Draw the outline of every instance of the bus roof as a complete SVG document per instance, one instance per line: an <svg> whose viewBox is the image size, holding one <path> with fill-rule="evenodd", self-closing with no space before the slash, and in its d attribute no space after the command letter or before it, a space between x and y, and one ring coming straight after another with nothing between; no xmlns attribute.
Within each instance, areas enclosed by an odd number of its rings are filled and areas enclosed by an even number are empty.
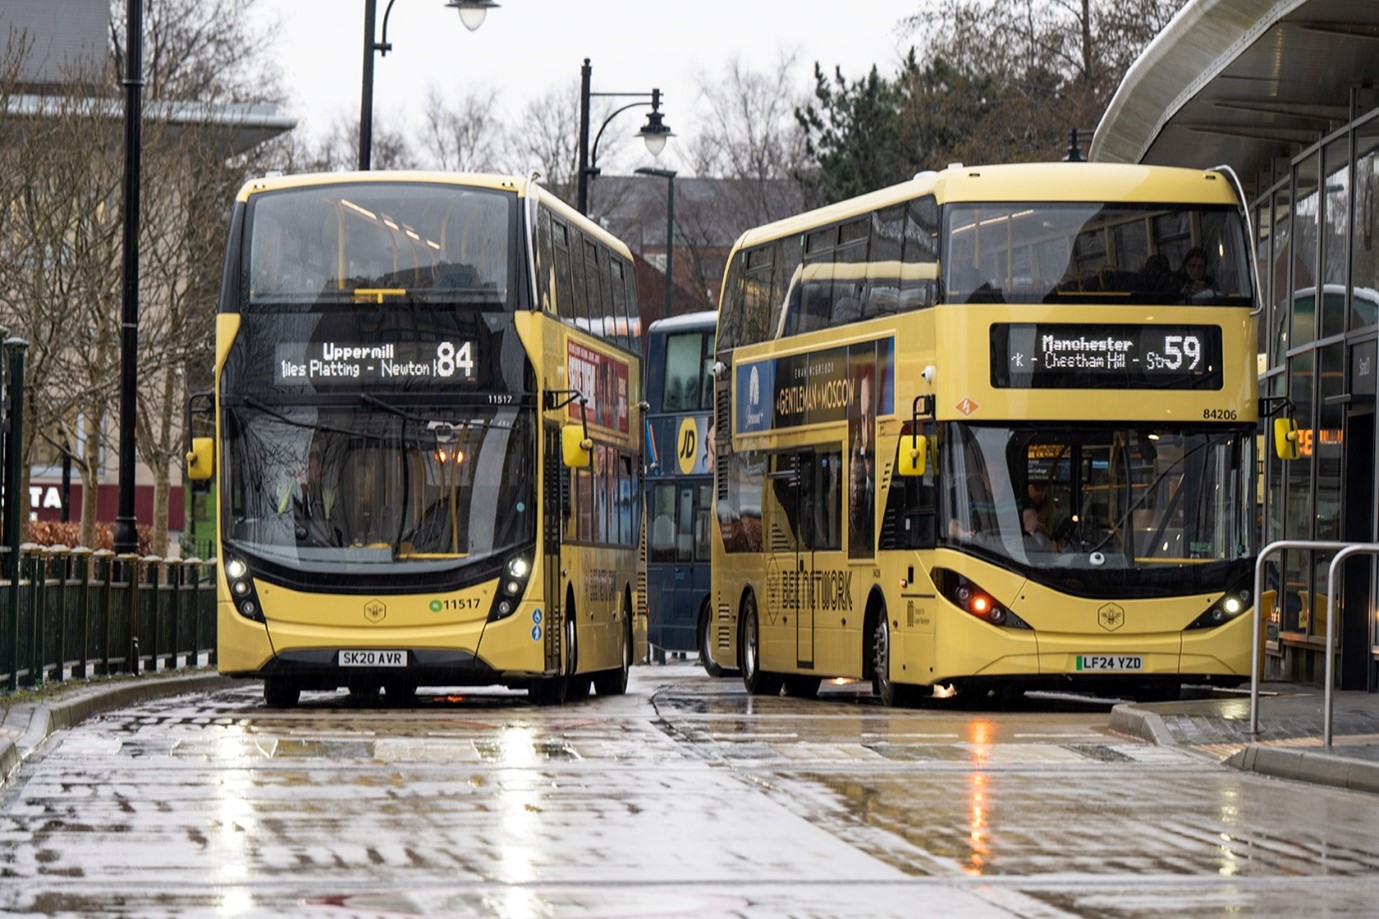
<svg viewBox="0 0 1379 919"><path fill-rule="evenodd" d="M653 321L648 327L648 333L677 331L692 329L712 328L716 327L718 314L716 310L705 310L670 317Z"/></svg>
<svg viewBox="0 0 1379 919"><path fill-rule="evenodd" d="M789 235L932 193L940 204L956 202L1091 202L1196 203L1240 206L1240 202L1230 178L1215 170L1105 163L1062 162L973 166L953 164L938 172L921 172L910 180L745 231L737 241L736 249Z"/></svg>
<svg viewBox="0 0 1379 919"><path fill-rule="evenodd" d="M624 242L562 200L532 177L507 174L406 170L393 171L368 171L286 174L251 179L241 187L236 200L245 203L251 195L261 192L329 185L339 185L364 182L434 183L512 191L520 197L534 198L630 260L632 256Z"/></svg>

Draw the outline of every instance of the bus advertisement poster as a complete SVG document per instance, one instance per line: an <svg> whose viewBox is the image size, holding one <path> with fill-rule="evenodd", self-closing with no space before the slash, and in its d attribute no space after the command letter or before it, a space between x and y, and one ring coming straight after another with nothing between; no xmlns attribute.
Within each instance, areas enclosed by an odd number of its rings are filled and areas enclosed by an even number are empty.
<svg viewBox="0 0 1379 919"><path fill-rule="evenodd" d="M583 408L579 399L570 404L569 417L576 421L580 420L622 433L628 433L628 385L629 375L627 363L603 354L572 340L567 344L567 377L570 387L583 395Z"/></svg>
<svg viewBox="0 0 1379 919"><path fill-rule="evenodd" d="M737 366L737 410L735 418L735 434L755 433L810 424L844 421L854 400L855 376L850 369L850 361L864 360L877 385L878 412L889 415L893 410L893 338L885 338L859 347L830 349L784 356Z"/></svg>

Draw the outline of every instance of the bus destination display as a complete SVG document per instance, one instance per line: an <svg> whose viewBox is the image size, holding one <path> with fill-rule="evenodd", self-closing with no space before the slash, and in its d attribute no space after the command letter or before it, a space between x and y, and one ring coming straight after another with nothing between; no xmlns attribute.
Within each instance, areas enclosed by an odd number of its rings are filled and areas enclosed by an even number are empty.
<svg viewBox="0 0 1379 919"><path fill-rule="evenodd" d="M306 384L314 387L347 386L377 383L403 385L449 385L473 383L477 380L478 350L473 340L450 341L429 342L412 341L372 344L336 341L279 343L275 346L274 381L277 385Z"/></svg>
<svg viewBox="0 0 1379 919"><path fill-rule="evenodd" d="M1125 388L1130 389L1220 389L1222 385L1222 356L1221 333L1219 326L1107 325L1033 323L993 324L991 336L991 381L994 388L1071 389Z"/></svg>

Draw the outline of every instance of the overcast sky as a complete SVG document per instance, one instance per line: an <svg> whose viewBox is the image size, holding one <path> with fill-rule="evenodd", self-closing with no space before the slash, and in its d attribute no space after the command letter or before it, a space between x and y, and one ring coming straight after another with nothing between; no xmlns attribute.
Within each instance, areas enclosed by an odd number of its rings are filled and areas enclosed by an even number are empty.
<svg viewBox="0 0 1379 919"><path fill-rule="evenodd" d="M477 32L468 32L444 0L396 0L387 24L392 53L375 55L374 106L376 127L420 126L420 112L429 86L451 100L462 98L465 87L495 89L504 120L515 124L528 100L556 90L577 88L583 58L591 59L593 93L649 93L654 86L662 91L665 121L679 138L692 135L701 80L720 78L734 54L752 71L775 65L785 51L798 53L798 84L804 92L812 88L813 63L818 60L829 74L838 65L850 81L862 78L874 63L886 78L894 75L911 39L900 31L901 20L917 11L924 0L856 0L843 4L821 0L700 0L672 3L644 0L500 0ZM259 0L260 16L274 22L269 53L282 69L293 98L286 109L311 136L320 137L338 120L357 121L361 94L364 0ZM645 118L631 110L614 122L600 145L600 160L625 126L629 144ZM676 168L672 141L660 165ZM379 30L389 0L377 0Z"/></svg>

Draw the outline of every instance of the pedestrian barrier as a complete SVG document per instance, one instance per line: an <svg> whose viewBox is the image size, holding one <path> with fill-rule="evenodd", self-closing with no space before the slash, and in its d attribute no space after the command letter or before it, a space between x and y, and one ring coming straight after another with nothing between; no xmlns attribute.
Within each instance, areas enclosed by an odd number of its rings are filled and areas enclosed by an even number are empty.
<svg viewBox="0 0 1379 919"><path fill-rule="evenodd" d="M1334 669L1334 635L1338 593L1336 577L1341 563L1351 555L1360 554L1379 555L1379 543L1362 544L1342 541L1280 540L1269 544L1260 551L1255 564L1254 587L1254 618L1249 734L1259 734L1258 701L1260 674L1260 623L1262 600L1264 593L1264 570L1268 559L1277 552L1288 550L1337 551L1330 564L1327 583L1329 587L1326 602L1324 713L1323 746L1329 749L1332 745L1332 724Z"/></svg>
<svg viewBox="0 0 1379 919"><path fill-rule="evenodd" d="M169 670L215 662L215 559L165 559L154 556L116 555L108 550L28 545L20 546L19 576L0 579L0 692L95 676Z"/></svg>
<svg viewBox="0 0 1379 919"><path fill-rule="evenodd" d="M1327 583L1330 587L1326 604L1325 678L1323 746L1328 749L1332 746L1333 728L1333 708L1335 645L1335 624L1338 613L1337 600L1339 593L1337 576L1342 563L1352 555L1363 554L1374 556L1379 555L1379 543L1351 544L1334 555L1329 567Z"/></svg>

